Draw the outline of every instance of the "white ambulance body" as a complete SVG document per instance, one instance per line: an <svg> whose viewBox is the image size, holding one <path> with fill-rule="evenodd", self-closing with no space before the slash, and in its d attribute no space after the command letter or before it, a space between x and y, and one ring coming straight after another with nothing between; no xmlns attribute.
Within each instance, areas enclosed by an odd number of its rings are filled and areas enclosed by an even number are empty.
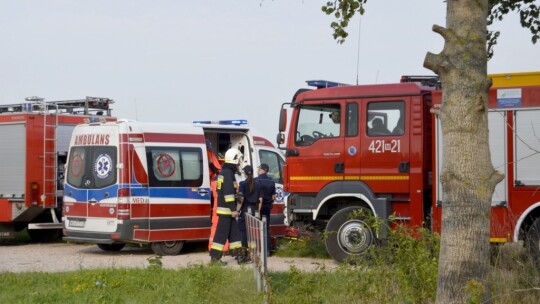
<svg viewBox="0 0 540 304"><path fill-rule="evenodd" d="M246 165L258 166L263 162L270 165L269 175L276 181L277 199L272 211L271 228L274 235L283 235L285 229L282 178L283 156L268 140L255 135L244 120L212 122L198 122L191 124L169 123L147 123L123 120L118 122L81 124L76 127L71 138L64 193L63 219L65 240L96 243L104 251L114 251L122 249L126 243L150 244L154 252L161 255L175 255L180 252L185 241L209 240L211 225L211 197L208 146L216 153L221 161L226 150L232 147L238 148L244 155L242 167Z"/></svg>

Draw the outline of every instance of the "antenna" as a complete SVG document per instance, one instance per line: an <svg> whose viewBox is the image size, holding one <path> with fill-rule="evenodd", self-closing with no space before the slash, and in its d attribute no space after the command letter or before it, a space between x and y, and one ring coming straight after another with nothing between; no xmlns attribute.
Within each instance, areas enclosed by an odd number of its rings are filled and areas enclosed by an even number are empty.
<svg viewBox="0 0 540 304"><path fill-rule="evenodd" d="M360 53L361 27L361 16L359 13L359 22L358 39L357 56L357 63L356 80L356 85L360 84L359 83L359 67Z"/></svg>

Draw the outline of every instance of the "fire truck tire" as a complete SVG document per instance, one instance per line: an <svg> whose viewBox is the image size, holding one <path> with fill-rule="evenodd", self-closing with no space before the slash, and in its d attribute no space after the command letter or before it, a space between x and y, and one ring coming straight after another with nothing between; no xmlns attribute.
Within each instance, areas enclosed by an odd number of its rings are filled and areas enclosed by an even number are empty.
<svg viewBox="0 0 540 304"><path fill-rule="evenodd" d="M326 232L327 233L325 243L327 251L333 259L339 262L347 261L352 262L361 255L371 246L375 243L375 237L373 232L365 220L367 215L372 214L368 209L360 207L348 207L340 210L332 216L327 225ZM365 212L357 212L362 210Z"/></svg>
<svg viewBox="0 0 540 304"><path fill-rule="evenodd" d="M184 243L183 241L164 241L162 242L155 242L151 244L151 248L154 253L158 255L165 256L171 256L178 255L181 251L183 247Z"/></svg>
<svg viewBox="0 0 540 304"><path fill-rule="evenodd" d="M62 236L62 230L60 229L28 229L27 231L30 238L33 242L52 242L58 240L60 240Z"/></svg>
<svg viewBox="0 0 540 304"><path fill-rule="evenodd" d="M540 271L540 218L537 218L530 227L527 233L526 244L527 250L531 259L535 265L538 271Z"/></svg>
<svg viewBox="0 0 540 304"><path fill-rule="evenodd" d="M125 244L126 243L116 243L114 244L97 244L97 245L101 250L111 252L119 251L124 248Z"/></svg>

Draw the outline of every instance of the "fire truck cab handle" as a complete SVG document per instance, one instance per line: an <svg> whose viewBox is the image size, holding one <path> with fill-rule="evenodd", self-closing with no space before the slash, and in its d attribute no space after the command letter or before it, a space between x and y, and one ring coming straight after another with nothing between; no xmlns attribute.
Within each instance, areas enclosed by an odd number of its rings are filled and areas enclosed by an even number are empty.
<svg viewBox="0 0 540 304"><path fill-rule="evenodd" d="M334 169L335 173L344 173L344 164L343 162L339 162L334 165Z"/></svg>
<svg viewBox="0 0 540 304"><path fill-rule="evenodd" d="M408 161L404 161L399 163L399 173L409 173L410 169L410 163Z"/></svg>

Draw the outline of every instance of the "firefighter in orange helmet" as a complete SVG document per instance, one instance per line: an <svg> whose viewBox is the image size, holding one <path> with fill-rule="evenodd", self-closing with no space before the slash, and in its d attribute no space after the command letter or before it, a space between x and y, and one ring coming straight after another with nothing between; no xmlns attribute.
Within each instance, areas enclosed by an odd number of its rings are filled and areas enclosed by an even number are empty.
<svg viewBox="0 0 540 304"><path fill-rule="evenodd" d="M230 148L225 154L225 162L218 177L217 186L218 208L217 207L218 222L215 234L212 243L210 254L212 264L221 265L227 265L221 260L223 253L225 244L228 239L229 242L229 251L232 256L236 257L240 254L242 245L236 219L240 213L236 211L237 201L237 184L235 174L242 159L242 155L239 150L235 148Z"/></svg>

